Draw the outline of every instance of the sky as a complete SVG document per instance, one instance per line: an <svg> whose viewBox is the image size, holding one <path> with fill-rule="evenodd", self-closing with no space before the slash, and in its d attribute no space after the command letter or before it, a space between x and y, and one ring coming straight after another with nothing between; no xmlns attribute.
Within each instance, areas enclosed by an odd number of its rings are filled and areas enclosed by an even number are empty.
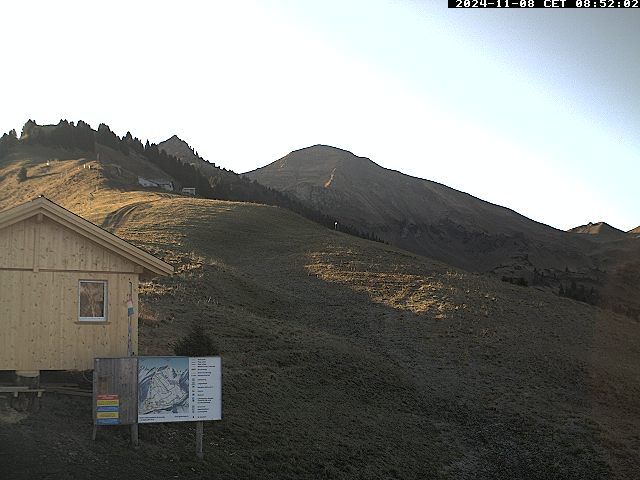
<svg viewBox="0 0 640 480"><path fill-rule="evenodd" d="M3 3L0 43L5 46L0 81L5 96L0 104L0 131L19 130L29 117L41 124L83 120L95 127L105 122L120 136L130 130L134 136L157 143L177 133L206 159L239 173L266 165L293 150L316 144L332 145L369 158L387 168L442 183L561 229L603 220L625 231L640 225L638 179L640 172L640 9L447 9L445 0L257 1L119 1L33 1Z"/></svg>

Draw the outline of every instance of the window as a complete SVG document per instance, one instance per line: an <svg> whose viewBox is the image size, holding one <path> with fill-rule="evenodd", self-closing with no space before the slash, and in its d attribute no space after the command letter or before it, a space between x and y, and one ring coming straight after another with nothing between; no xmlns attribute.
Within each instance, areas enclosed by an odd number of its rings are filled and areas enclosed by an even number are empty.
<svg viewBox="0 0 640 480"><path fill-rule="evenodd" d="M79 283L79 321L106 321L107 281L87 281L81 280Z"/></svg>

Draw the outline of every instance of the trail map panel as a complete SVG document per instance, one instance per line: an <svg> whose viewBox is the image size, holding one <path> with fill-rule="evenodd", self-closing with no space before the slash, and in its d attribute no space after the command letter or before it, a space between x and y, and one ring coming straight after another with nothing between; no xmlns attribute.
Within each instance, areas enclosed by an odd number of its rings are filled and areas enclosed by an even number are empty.
<svg viewBox="0 0 640 480"><path fill-rule="evenodd" d="M221 419L221 357L138 357L138 423L189 421L216 420Z"/></svg>

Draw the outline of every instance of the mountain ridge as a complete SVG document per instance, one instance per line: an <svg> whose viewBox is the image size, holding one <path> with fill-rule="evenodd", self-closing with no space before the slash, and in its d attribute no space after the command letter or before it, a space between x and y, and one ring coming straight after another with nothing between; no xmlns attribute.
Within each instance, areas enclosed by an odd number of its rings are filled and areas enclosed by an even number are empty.
<svg viewBox="0 0 640 480"><path fill-rule="evenodd" d="M369 159L338 148L320 145L296 150L264 167L245 173L249 178L293 196L324 214L342 218L356 227L370 231L381 239L399 247L469 271L494 274L505 280L522 285L531 284L573 296L582 301L598 302L603 306L633 305L630 313L636 317L640 311L640 301L631 301L624 290L630 287L640 295L640 280L629 274L640 264L640 246L630 234L585 235L563 231L528 218L509 208L491 203L439 183L407 175L381 166ZM581 291L607 292L587 299ZM602 227L600 231L616 231Z"/></svg>
<svg viewBox="0 0 640 480"><path fill-rule="evenodd" d="M537 236L560 238L563 232L547 225L530 219L507 207L490 203L465 192L461 192L440 183L414 177L381 166L369 159L335 147L314 146L297 150L266 166L246 173L248 177L268 186L293 195L327 214L345 217L351 223L372 231L385 240L416 252L447 260L419 239L441 235L449 237L455 235L451 228L466 236L462 241L472 241L476 237L506 235L518 237L535 229ZM478 268L472 261L452 262L464 268Z"/></svg>

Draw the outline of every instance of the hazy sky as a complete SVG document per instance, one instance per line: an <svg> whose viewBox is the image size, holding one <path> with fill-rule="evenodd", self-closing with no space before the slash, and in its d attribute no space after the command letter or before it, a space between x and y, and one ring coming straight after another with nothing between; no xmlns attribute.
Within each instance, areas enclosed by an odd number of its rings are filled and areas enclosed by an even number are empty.
<svg viewBox="0 0 640 480"><path fill-rule="evenodd" d="M204 158L241 173L264 165L295 149L320 143L347 149L389 168L442 183L515 210L534 219L563 229L590 221L604 220L626 230L640 225L639 178L640 170L640 9L591 10L563 9L446 9L446 0L416 1L240 1L226 2L110 1L33 1L3 3L0 40L4 48L0 82L4 94L0 109L0 131L19 129L29 117L41 123L83 119L95 127L102 121L122 136L128 129L136 136L158 142L175 133L190 143Z"/></svg>

